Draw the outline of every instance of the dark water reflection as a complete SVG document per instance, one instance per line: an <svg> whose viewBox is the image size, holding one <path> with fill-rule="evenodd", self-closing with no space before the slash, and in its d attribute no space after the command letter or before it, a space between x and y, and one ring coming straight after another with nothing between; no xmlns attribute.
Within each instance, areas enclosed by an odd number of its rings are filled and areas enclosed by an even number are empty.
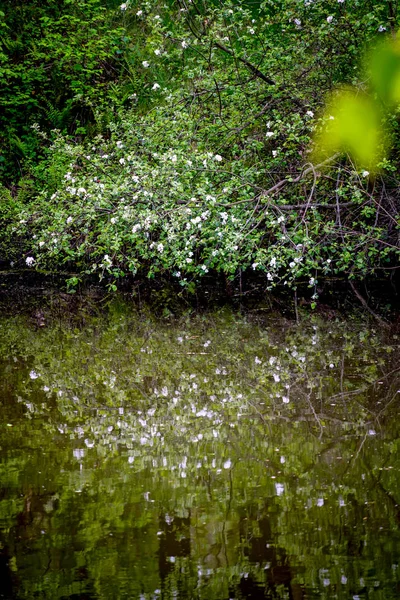
<svg viewBox="0 0 400 600"><path fill-rule="evenodd" d="M400 597L400 503L398 393L400 380L398 338L355 323L327 323L315 318L298 327L276 319L260 324L228 312L198 316L169 323L136 314L117 304L106 316L89 319L84 327L60 321L38 329L26 318L0 319L0 598L97 599L239 599L368 598L391 600Z"/></svg>

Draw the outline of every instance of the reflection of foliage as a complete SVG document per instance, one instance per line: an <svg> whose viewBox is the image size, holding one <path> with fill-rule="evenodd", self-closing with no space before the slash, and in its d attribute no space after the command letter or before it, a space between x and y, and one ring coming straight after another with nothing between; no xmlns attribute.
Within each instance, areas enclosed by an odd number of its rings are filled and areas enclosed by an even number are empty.
<svg viewBox="0 0 400 600"><path fill-rule="evenodd" d="M9 397L2 410L2 425L11 424L0 436L8 475L3 486L7 494L0 506L8 527L2 528L1 541L16 562L21 598L58 598L88 594L101 598L152 598L158 588L166 597L217 599L228 597L230 588L238 598L249 597L251 587L266 586L276 598L286 598L289 589L305 590L322 598L346 598L378 585L379 598L391 598L397 573L390 566L396 562L395 536L398 498L397 424L394 419L398 381L391 365L397 365L393 342L362 326L312 321L297 328L278 321L256 325L248 319L227 313L200 316L171 325L119 308L106 317L91 320L83 329L55 325L35 332L20 319L0 323L0 353L8 374L0 381ZM28 560L23 553L28 544L32 552Z"/></svg>

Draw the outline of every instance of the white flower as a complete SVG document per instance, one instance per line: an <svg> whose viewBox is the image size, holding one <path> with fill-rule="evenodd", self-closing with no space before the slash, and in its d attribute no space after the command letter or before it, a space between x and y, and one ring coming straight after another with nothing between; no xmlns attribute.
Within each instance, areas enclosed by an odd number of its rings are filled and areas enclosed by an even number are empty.
<svg viewBox="0 0 400 600"><path fill-rule="evenodd" d="M193 262L193 259L191 258L186 258L186 261L189 265L189 263Z"/></svg>
<svg viewBox="0 0 400 600"><path fill-rule="evenodd" d="M143 12L144 11L141 10L137 11L136 16L140 16L138 17L142 16Z"/></svg>
<svg viewBox="0 0 400 600"><path fill-rule="evenodd" d="M299 28L301 27L301 20L297 18L295 19L294 20L295 25Z"/></svg>
<svg viewBox="0 0 400 600"><path fill-rule="evenodd" d="M142 64L142 65L144 68L148 68L150 65L151 64L147 61L143 61Z"/></svg>
<svg viewBox="0 0 400 600"><path fill-rule="evenodd" d="M259 263L256 263L256 262L252 264L252 269L254 270L258 267Z"/></svg>
<svg viewBox="0 0 400 600"><path fill-rule="evenodd" d="M383 32L386 31L386 27L385 27L381 25L378 30L379 32Z"/></svg>
<svg viewBox="0 0 400 600"><path fill-rule="evenodd" d="M266 133L266 137L269 138L273 136L274 136L274 132L270 131L267 131Z"/></svg>
<svg viewBox="0 0 400 600"><path fill-rule="evenodd" d="M40 241L39 243L39 247L40 247L44 246L45 242L44 241Z"/></svg>
<svg viewBox="0 0 400 600"><path fill-rule="evenodd" d="M116 218L112 217L110 220L111 224L115 224L116 222Z"/></svg>
<svg viewBox="0 0 400 600"><path fill-rule="evenodd" d="M176 163L177 161L177 157L176 155L172 155L171 158L171 162Z"/></svg>
<svg viewBox="0 0 400 600"><path fill-rule="evenodd" d="M288 402L289 404L290 399L288 398L290 397L284 396L282 398L283 403L287 404Z"/></svg>
<svg viewBox="0 0 400 600"><path fill-rule="evenodd" d="M161 86L156 82L155 82L152 87L152 90L155 91L159 89L160 89Z"/></svg>
<svg viewBox="0 0 400 600"><path fill-rule="evenodd" d="M314 277L311 277L309 281L309 285L313 286L314 285L316 281Z"/></svg>
<svg viewBox="0 0 400 600"><path fill-rule="evenodd" d="M249 28L249 33L253 35L254 35L255 31L253 28Z"/></svg>
<svg viewBox="0 0 400 600"><path fill-rule="evenodd" d="M296 263L292 261L292 262L289 263L289 267L292 268L294 268L296 264Z"/></svg>
<svg viewBox="0 0 400 600"><path fill-rule="evenodd" d="M182 48L184 48L184 49L188 47L188 45L186 41L182 41L181 44Z"/></svg>
<svg viewBox="0 0 400 600"><path fill-rule="evenodd" d="M309 110L306 112L306 115L310 117L310 118L314 117L314 115L313 111Z"/></svg>
<svg viewBox="0 0 400 600"><path fill-rule="evenodd" d="M271 273L268 272L267 274L267 278L269 281L273 281L273 277Z"/></svg>
<svg viewBox="0 0 400 600"><path fill-rule="evenodd" d="M345 0L337 0L339 4L340 3L344 3Z"/></svg>
<svg viewBox="0 0 400 600"><path fill-rule="evenodd" d="M285 217L282 215L278 217L277 222L277 223L281 223L285 221Z"/></svg>
<svg viewBox="0 0 400 600"><path fill-rule="evenodd" d="M29 256L28 256L25 261L27 266L29 267L33 266L34 262L35 264L35 259L33 257Z"/></svg>
<svg viewBox="0 0 400 600"><path fill-rule="evenodd" d="M141 225L139 224L135 224L132 228L132 233L136 233L137 231L141 229Z"/></svg>
<svg viewBox="0 0 400 600"><path fill-rule="evenodd" d="M160 49L156 49L155 51L154 49L154 54L158 55L157 56L161 55L161 51Z"/></svg>
<svg viewBox="0 0 400 600"><path fill-rule="evenodd" d="M223 465L224 469L229 469L231 468L231 464L232 464L230 459L226 460L228 461L225 461Z"/></svg>
<svg viewBox="0 0 400 600"><path fill-rule="evenodd" d="M86 194L86 189L82 187L79 187L77 191L78 194Z"/></svg>
<svg viewBox="0 0 400 600"><path fill-rule="evenodd" d="M273 376L274 380L276 383L280 382L280 378L279 374L275 374L274 372Z"/></svg>
<svg viewBox="0 0 400 600"><path fill-rule="evenodd" d="M269 263L271 267L275 267L276 265L276 257L273 256L270 261L270 263Z"/></svg>
<svg viewBox="0 0 400 600"><path fill-rule="evenodd" d="M218 154L217 153L214 157L214 160L218 161L216 162L221 162L223 160L222 156L221 156Z"/></svg>
<svg viewBox="0 0 400 600"><path fill-rule="evenodd" d="M328 23L331 23L333 20L333 16L328 16L326 20L327 20Z"/></svg>
<svg viewBox="0 0 400 600"><path fill-rule="evenodd" d="M365 170L362 171L362 176L365 178L369 176L369 171Z"/></svg>
<svg viewBox="0 0 400 600"><path fill-rule="evenodd" d="M39 376L39 375L36 371L32 370L33 371L30 371L29 375L32 380L33 378L33 380L38 378Z"/></svg>
<svg viewBox="0 0 400 600"><path fill-rule="evenodd" d="M120 8L123 12L124 11L127 9L127 5L128 4L124 3L120 5Z"/></svg>
<svg viewBox="0 0 400 600"><path fill-rule="evenodd" d="M162 253L164 249L164 245L161 243L160 242L157 246L157 248L158 252Z"/></svg>
<svg viewBox="0 0 400 600"><path fill-rule="evenodd" d="M125 164L125 159L124 158L120 158L119 161L119 162L121 165Z"/></svg>
<svg viewBox="0 0 400 600"><path fill-rule="evenodd" d="M257 355L255 358L255 363L257 364L261 364L262 362Z"/></svg>
<svg viewBox="0 0 400 600"><path fill-rule="evenodd" d="M72 223L73 220L72 216L69 216L66 221L67 225L68 224Z"/></svg>
<svg viewBox="0 0 400 600"><path fill-rule="evenodd" d="M278 151L277 150L273 150L272 153L272 155L274 158L278 155Z"/></svg>

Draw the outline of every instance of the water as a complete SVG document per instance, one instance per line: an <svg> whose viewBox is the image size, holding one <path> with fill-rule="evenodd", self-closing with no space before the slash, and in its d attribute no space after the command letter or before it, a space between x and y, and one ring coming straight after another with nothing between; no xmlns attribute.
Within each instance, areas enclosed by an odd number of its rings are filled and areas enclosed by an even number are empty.
<svg viewBox="0 0 400 600"><path fill-rule="evenodd" d="M400 596L399 350L397 337L352 321L332 322L315 318L297 326L280 319L255 320L255 312L244 317L227 311L166 322L115 304L107 314L79 319L35 319L22 316L0 320L0 599L197 599L212 600L278 598L396 599Z"/></svg>

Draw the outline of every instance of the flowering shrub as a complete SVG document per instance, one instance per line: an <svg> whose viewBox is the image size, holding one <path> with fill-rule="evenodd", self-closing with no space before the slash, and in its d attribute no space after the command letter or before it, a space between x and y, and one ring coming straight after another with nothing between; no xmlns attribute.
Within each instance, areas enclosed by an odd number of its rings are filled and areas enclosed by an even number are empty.
<svg viewBox="0 0 400 600"><path fill-rule="evenodd" d="M110 106L93 107L98 134L84 139L34 127L41 138L47 138L46 158L30 170L34 188L24 194L13 217L5 219L8 239L23 240L18 260L33 269L64 269L73 273L69 282L76 285L83 274L96 273L112 282L127 274L151 277L161 274L173 275L183 286L191 286L209 272L223 272L229 277L246 270L262 273L268 288L306 282L316 295L318 278L334 274L363 277L392 264L398 251L397 182L391 178L394 166L387 157L381 166L388 175L373 180L344 156L333 156L324 166L309 163L312 135L322 121L318 117L323 93L339 82L349 82L358 76L355 67L364 42L373 38L388 21L386 2L378 2L372 10L360 2L349 7L347 2L261 2L259 9L250 9L246 2L203 3L165 6L155 2L140 3L129 1L118 6L117 13L127 34L124 58L127 74L117 91L110 91Z"/></svg>

